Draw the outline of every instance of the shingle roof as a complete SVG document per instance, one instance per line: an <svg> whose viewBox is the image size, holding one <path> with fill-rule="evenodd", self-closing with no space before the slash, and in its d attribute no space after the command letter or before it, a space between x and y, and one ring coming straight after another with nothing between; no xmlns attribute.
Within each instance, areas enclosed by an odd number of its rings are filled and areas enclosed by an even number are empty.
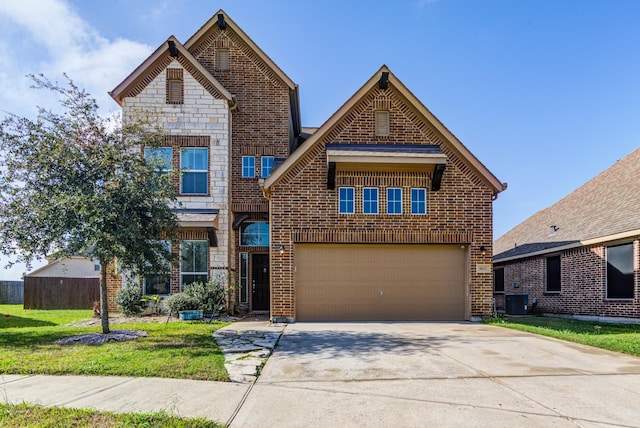
<svg viewBox="0 0 640 428"><path fill-rule="evenodd" d="M636 230L640 229L640 147L553 205L538 212L509 231L494 242L494 260L534 253L552 248ZM557 229L552 232L552 225Z"/></svg>

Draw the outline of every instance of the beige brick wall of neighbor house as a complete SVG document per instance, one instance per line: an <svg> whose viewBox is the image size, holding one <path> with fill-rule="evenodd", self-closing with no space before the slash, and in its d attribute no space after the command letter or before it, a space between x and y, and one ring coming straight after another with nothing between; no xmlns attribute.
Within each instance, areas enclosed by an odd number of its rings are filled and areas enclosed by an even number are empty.
<svg viewBox="0 0 640 428"><path fill-rule="evenodd" d="M166 72L162 72L134 97L128 97L123 100L123 121L139 118L151 120L156 125L163 129L167 135L178 136L206 136L210 138L209 153L209 196L179 196L178 200L182 203L184 208L213 208L219 210L217 235L218 247L212 247L209 251L210 274L214 274L230 266L230 254L229 247L231 240L229 198L230 193L229 172L230 144L230 113L227 101L222 99L215 99L185 68L184 72L184 104L166 104ZM176 60L169 65L170 68L183 68ZM176 281L176 275L173 275L172 283ZM114 284L113 289L117 290L118 286ZM174 162L174 168L180 166ZM178 290L173 285L171 289Z"/></svg>
<svg viewBox="0 0 640 428"><path fill-rule="evenodd" d="M536 311L547 313L610 317L624 317L635 318L640 317L640 241L636 237L634 244L635 298L630 300L607 299L606 264L606 246L598 245L564 251L561 255L561 291L557 293L546 293L546 256L540 256L508 262L494 264L496 269L504 269L505 294L521 293L529 295L529 305L537 298ZM496 295L496 304L499 309L505 309L505 295ZM513 282L518 288L512 287Z"/></svg>
<svg viewBox="0 0 640 428"><path fill-rule="evenodd" d="M295 236L300 231L322 234L328 230L345 232L322 235L336 237L333 242L341 242L337 236L348 236L350 231L365 231L375 237L368 242L389 242L388 238L396 235L395 243L455 243L470 248L467 268L470 291L470 316L481 317L492 315L492 273L476 273L476 264L491 264L492 232L492 190L453 151L438 133L415 112L400 96L396 96L391 87L385 91L374 89L346 114L344 119L325 135L324 139L273 187L270 200L271 214L272 301L271 316L295 319L294 250ZM398 215L338 215L337 188L343 183L355 183L356 188L365 184L380 187L380 207L384 206L385 188L404 183L410 187L430 187L431 173L388 172L382 173L369 173L361 178L352 173L338 173L336 190L326 190L327 164L325 147L326 143L438 144L447 157L447 165L443 176L441 189L436 192L428 191L426 216ZM374 114L376 97L391 97L390 137L374 137ZM283 243L287 250L281 255L277 249ZM486 248L485 256L480 253L480 245ZM405 231L425 232L411 235ZM405 213L408 203L405 198Z"/></svg>

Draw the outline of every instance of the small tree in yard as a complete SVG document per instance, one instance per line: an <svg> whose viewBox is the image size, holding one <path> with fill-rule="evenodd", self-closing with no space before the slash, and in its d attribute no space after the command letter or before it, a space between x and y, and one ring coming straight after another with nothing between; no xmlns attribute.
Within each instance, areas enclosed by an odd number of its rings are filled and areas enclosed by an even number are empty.
<svg viewBox="0 0 640 428"><path fill-rule="evenodd" d="M34 88L53 91L59 98L64 112L58 113L39 108L36 120L10 115L0 122L0 243L3 254L15 257L14 262L30 263L33 259L46 256L61 257L82 254L101 262L100 287L102 333L109 333L107 298L107 266L116 259L120 267L141 275L166 271L171 254L161 239L172 239L178 222L170 207L176 197L171 175L157 173L157 164L143 157L141 147L157 147L162 141L162 134L141 123L120 125L117 120L100 117L95 100L68 79L65 87L41 77L31 76L35 83Z"/></svg>

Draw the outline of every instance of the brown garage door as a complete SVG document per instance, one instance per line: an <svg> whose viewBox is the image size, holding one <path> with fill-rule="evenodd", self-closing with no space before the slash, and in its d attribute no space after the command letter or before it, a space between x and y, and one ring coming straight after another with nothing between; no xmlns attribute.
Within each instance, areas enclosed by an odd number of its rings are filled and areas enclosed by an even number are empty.
<svg viewBox="0 0 640 428"><path fill-rule="evenodd" d="M296 319L302 321L375 320L464 320L467 302L465 288L467 250L459 245L376 245L354 244L298 244L295 248L295 281Z"/></svg>

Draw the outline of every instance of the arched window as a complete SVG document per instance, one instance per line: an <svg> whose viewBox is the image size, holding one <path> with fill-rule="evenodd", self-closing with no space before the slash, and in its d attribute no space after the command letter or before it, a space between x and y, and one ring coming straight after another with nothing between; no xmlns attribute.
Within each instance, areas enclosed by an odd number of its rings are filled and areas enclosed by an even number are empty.
<svg viewBox="0 0 640 428"><path fill-rule="evenodd" d="M269 238L269 224L266 222L253 222L249 223L244 223L241 228L240 244L243 246L269 246L270 239Z"/></svg>

